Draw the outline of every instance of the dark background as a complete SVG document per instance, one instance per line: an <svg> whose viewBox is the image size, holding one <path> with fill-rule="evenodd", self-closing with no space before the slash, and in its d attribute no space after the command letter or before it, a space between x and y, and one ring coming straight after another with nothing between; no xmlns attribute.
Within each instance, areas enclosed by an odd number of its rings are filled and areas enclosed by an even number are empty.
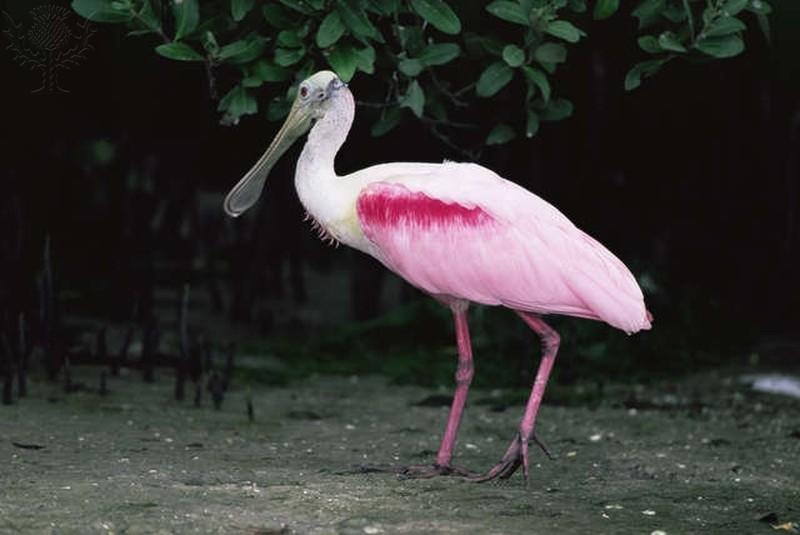
<svg viewBox="0 0 800 535"><path fill-rule="evenodd" d="M195 334L209 328L218 344L234 339L245 349L268 349L282 359L313 355L307 370L378 370L415 381L433 373L432 363L450 373L454 361L437 357L437 350L453 346L448 315L358 252L327 248L310 232L292 185L296 146L273 171L265 198L241 221L226 220L220 207L223 195L257 159L278 127L259 113L235 127L222 127L201 66L171 62L154 54L152 39L126 37L120 27L98 25L86 63L61 74L65 94L31 93L40 83L39 75L15 63L10 52L0 49L0 181L0 321L10 333L20 311L35 319L41 306L37 287L46 236L50 236L59 310L64 322L65 347L80 336L74 317L110 324L159 318L167 331L183 284L190 281ZM606 326L575 319L553 320L565 340L561 380L592 373L651 373L749 361L796 365L800 346L800 244L798 158L800 146L799 6L790 1L775 1L771 46L754 26L747 34L748 51L734 59L702 64L675 62L631 94L622 90L625 71L642 56L635 43L636 20L622 12L606 22L584 22L590 37L571 49L569 60L556 77L556 89L575 103L575 116L560 123L544 123L537 137L483 150L480 163L542 195L624 260L641 281L656 321L653 331L628 338ZM360 109L350 136L337 161L339 174L385 161L463 159L411 119L383 139L369 137L374 110ZM486 382L518 382L530 371L530 348L537 345L510 313L482 310L472 315L477 351L497 355ZM469 111L472 121L485 126L516 116L514 91L491 106ZM1 0L0 7L21 23L36 2ZM349 86L358 97L373 93L369 77L359 73ZM411 356L389 371L380 356L388 351ZM468 82L480 73L453 72Z"/></svg>

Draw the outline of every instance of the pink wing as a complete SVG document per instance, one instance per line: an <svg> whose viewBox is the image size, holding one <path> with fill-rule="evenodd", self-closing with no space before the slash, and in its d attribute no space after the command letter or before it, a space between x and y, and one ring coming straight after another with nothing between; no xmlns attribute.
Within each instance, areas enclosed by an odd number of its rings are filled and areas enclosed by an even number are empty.
<svg viewBox="0 0 800 535"><path fill-rule="evenodd" d="M376 256L388 267L417 287L433 295L449 296L490 305L497 305L544 314L555 313L601 320L630 333L651 327L639 285L623 263L599 243L576 227L554 207L528 191L478 165L445 163L438 172L398 177L364 187L357 200L357 212L360 225L366 237L376 247Z"/></svg>

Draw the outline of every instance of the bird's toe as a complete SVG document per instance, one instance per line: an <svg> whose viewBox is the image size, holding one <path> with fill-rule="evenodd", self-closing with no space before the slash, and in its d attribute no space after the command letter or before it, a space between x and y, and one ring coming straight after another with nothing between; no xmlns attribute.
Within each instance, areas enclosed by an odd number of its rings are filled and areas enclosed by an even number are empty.
<svg viewBox="0 0 800 535"><path fill-rule="evenodd" d="M464 468L450 465L429 464L427 465L413 465L402 467L396 472L402 477L412 479L417 479L430 478L440 476L452 476L469 478L476 477L476 473Z"/></svg>

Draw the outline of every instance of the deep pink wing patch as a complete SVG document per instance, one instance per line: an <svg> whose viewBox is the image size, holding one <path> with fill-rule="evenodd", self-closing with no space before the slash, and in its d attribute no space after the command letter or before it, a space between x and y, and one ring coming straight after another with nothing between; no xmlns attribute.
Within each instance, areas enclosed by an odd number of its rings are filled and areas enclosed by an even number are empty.
<svg viewBox="0 0 800 535"><path fill-rule="evenodd" d="M429 197L422 193L410 191L402 185L381 183L369 187L357 200L357 211L359 219L368 228L377 226L384 227L390 226L399 228L409 226L427 230L432 227L476 227L492 221L491 216L477 206L470 208L454 203L448 203Z"/></svg>
<svg viewBox="0 0 800 535"><path fill-rule="evenodd" d="M491 236L497 233L497 222L489 213L479 206L444 201L409 189L398 183L378 182L367 186L358 197L356 207L359 223L364 234L375 247L374 254L389 268L415 286L434 295L447 296L494 304L499 303L486 279L495 275L485 269L484 257L492 252Z"/></svg>

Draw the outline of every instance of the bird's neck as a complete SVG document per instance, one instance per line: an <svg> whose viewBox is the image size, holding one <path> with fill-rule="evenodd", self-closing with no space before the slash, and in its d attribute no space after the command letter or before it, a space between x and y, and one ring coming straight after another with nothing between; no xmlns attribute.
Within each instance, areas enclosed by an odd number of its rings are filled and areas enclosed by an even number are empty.
<svg viewBox="0 0 800 535"><path fill-rule="evenodd" d="M295 186L301 202L310 216L330 234L342 241L344 231L339 228L354 205L355 193L345 179L339 179L335 173L334 164L335 156L346 138L354 117L354 103L353 96L347 88L342 88L333 94L331 103L326 113L312 128L297 164L295 179Z"/></svg>
<svg viewBox="0 0 800 535"><path fill-rule="evenodd" d="M308 138L297 164L296 179L302 179L309 180L335 177L334 161L337 153L348 135L354 116L354 103L353 96L346 87L331 95L332 101L328 110L322 118L318 120L309 133Z"/></svg>

